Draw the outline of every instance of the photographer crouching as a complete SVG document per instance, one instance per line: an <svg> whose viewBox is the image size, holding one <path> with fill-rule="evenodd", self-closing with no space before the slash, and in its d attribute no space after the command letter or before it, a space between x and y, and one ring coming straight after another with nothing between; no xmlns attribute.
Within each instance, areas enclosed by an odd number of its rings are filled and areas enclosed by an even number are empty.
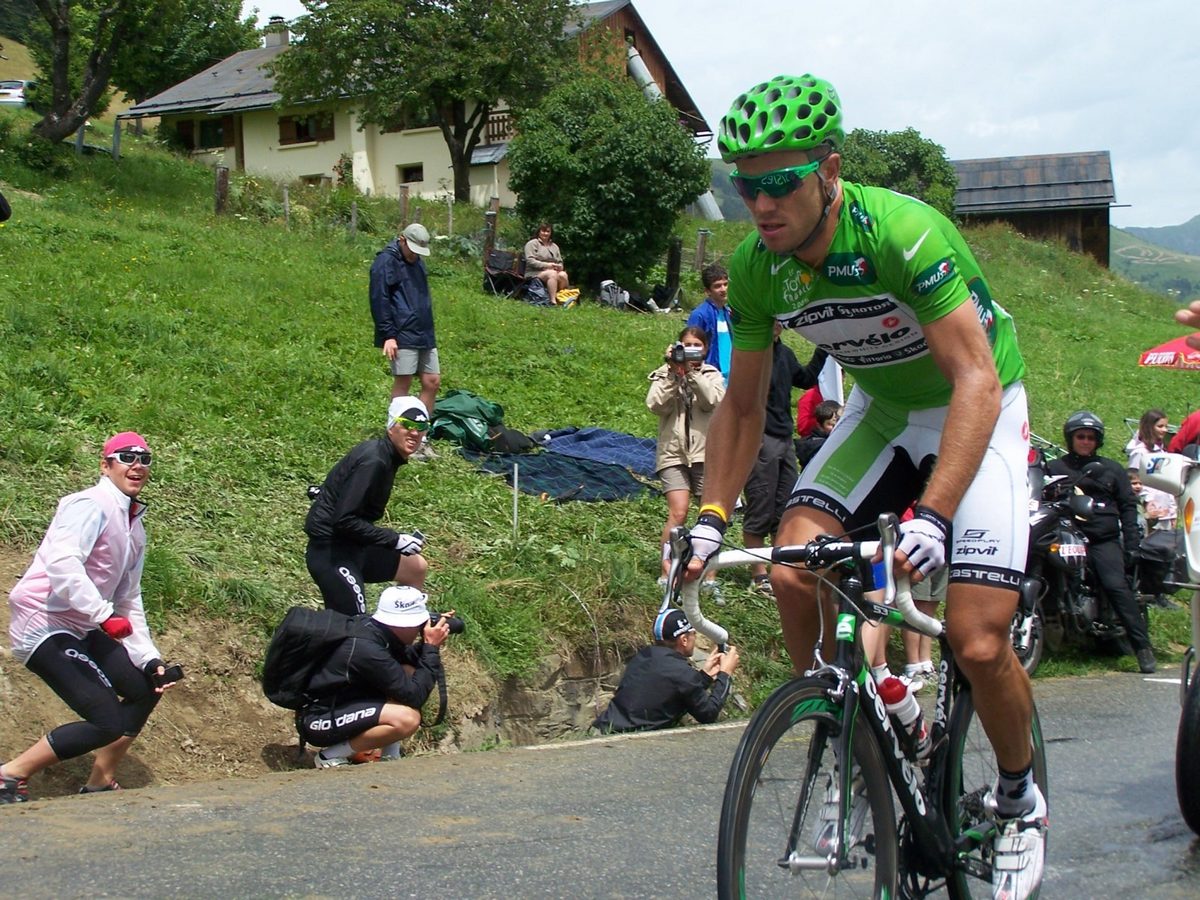
<svg viewBox="0 0 1200 900"><path fill-rule="evenodd" d="M462 632L464 623L453 617L453 611L431 617L427 607L427 594L411 586L390 586L383 591L373 615L355 617L349 626L349 634L309 679L307 693L312 700L299 711L297 723L301 738L322 749L313 757L317 769L349 764L352 756L381 748L384 758L399 757L399 742L413 735L421 724L421 709L436 684L444 680L439 649L451 632Z"/></svg>

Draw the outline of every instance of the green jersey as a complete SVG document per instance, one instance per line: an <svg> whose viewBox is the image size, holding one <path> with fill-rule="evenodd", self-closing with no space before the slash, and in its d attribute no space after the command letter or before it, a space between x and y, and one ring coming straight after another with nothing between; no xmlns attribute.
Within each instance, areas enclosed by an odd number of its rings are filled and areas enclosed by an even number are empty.
<svg viewBox="0 0 1200 900"><path fill-rule="evenodd" d="M1025 369L1011 316L993 299L978 264L953 223L922 201L884 189L843 182L843 203L833 239L823 263L814 269L793 256L781 257L764 248L756 233L748 236L736 250L729 265L729 301L735 350L764 350L772 345L774 321L795 330L836 359L868 395L898 407L914 410L948 405L952 388L933 360L922 328L970 300L989 341L1002 387L1022 379Z"/></svg>

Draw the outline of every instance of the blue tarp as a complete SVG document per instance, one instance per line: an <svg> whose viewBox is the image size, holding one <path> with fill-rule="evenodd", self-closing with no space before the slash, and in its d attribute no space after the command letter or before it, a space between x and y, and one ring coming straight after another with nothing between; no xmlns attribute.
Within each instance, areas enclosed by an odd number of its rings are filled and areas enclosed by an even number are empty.
<svg viewBox="0 0 1200 900"><path fill-rule="evenodd" d="M628 434L590 427L579 429L562 429L548 432L549 441L541 444L551 452L577 458L616 464L648 479L656 478L655 457L655 440L648 438L638 438Z"/></svg>
<svg viewBox="0 0 1200 900"><path fill-rule="evenodd" d="M508 483L512 483L514 462L519 466L519 491L559 502L571 500L588 501L630 499L654 489L637 480L625 467L612 463L577 458L554 452L519 453L515 454L481 453L460 448L459 452L467 459L487 472L503 475Z"/></svg>

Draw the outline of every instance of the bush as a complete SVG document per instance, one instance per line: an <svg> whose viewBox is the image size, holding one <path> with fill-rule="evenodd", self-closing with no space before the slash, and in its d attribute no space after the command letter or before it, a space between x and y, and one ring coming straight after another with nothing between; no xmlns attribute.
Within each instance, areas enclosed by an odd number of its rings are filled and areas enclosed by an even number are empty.
<svg viewBox="0 0 1200 900"><path fill-rule="evenodd" d="M19 141L14 149L15 154L21 163L32 170L40 172L55 178L66 178L72 173L74 160L70 146L63 143L55 143L31 133L23 141Z"/></svg>
<svg viewBox="0 0 1200 900"><path fill-rule="evenodd" d="M538 222L551 222L574 282L595 287L605 277L632 284L642 282L646 271L663 255L680 211L709 187L710 169L701 149L681 125L669 103L648 101L634 84L585 74L554 89L540 105L522 115L507 157L511 167L510 187L519 195L518 210L530 235Z"/></svg>

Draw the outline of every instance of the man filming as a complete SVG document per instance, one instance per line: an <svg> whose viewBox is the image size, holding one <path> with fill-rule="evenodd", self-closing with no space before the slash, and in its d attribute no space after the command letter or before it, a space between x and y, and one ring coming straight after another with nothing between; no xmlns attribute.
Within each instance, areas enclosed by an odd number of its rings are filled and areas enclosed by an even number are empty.
<svg viewBox="0 0 1200 900"><path fill-rule="evenodd" d="M303 740L322 748L313 758L317 769L348 765L352 754L389 747L413 735L421 723L421 708L443 673L439 649L450 633L452 610L431 622L426 593L410 586L393 586L383 590L375 613L354 619L351 633L309 680L307 693L316 698L298 712L298 727Z"/></svg>

